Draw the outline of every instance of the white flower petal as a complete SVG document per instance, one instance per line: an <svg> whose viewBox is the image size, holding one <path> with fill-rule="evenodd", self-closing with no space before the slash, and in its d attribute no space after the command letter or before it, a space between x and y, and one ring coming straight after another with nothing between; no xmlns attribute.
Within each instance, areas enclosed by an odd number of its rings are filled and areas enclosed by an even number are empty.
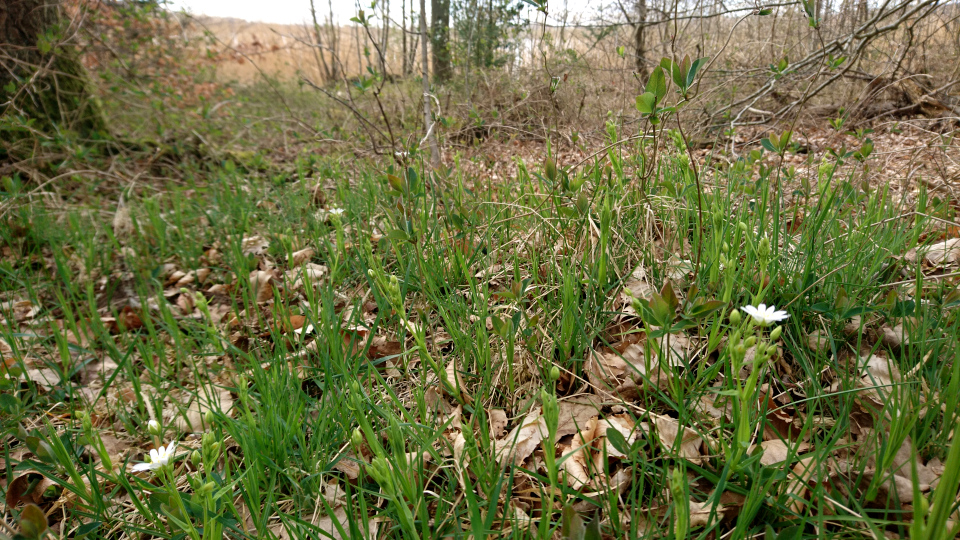
<svg viewBox="0 0 960 540"><path fill-rule="evenodd" d="M132 469L134 472L138 472L150 470L157 468L151 463L140 463L134 465Z"/></svg>

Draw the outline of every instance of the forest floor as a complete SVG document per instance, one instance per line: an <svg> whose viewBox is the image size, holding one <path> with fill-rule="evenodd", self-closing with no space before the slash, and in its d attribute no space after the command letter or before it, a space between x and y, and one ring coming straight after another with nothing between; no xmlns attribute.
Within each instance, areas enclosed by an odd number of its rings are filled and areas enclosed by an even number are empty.
<svg viewBox="0 0 960 540"><path fill-rule="evenodd" d="M0 261L0 401L4 442L0 463L5 528L29 536L44 524L58 537L332 538L946 538L956 534L960 451L953 434L960 415L960 239L957 140L907 119L855 133L800 126L788 141L767 129L740 129L732 139L694 146L672 132L653 143L598 138L547 144L511 138L445 145L443 169L433 171L419 154L379 160L329 147L318 153L293 145L202 160L123 156L39 188L16 175L4 177Z"/></svg>

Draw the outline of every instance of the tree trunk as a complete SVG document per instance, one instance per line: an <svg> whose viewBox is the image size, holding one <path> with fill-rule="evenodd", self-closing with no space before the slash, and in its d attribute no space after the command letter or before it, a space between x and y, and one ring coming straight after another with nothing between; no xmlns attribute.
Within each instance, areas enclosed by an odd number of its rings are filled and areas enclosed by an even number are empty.
<svg viewBox="0 0 960 540"><path fill-rule="evenodd" d="M390 4L389 0L387 0L382 4L383 23L381 35L380 56L381 75L389 80L389 67L387 62L388 52L389 20Z"/></svg>
<svg viewBox="0 0 960 540"><path fill-rule="evenodd" d="M427 45L428 41L425 8L425 0L420 0L420 28L422 52L422 82L424 105L424 124L426 132L425 137L429 145L431 154L431 164L435 170L439 166L441 158L438 147L434 130L434 124L431 111L431 101L429 77L429 67L427 51Z"/></svg>
<svg viewBox="0 0 960 540"><path fill-rule="evenodd" d="M646 53L645 44L645 30L647 18L647 0L637 0L636 4L637 14L637 20L634 27L635 55L636 69L640 77L641 84L645 84L648 74L645 57Z"/></svg>
<svg viewBox="0 0 960 540"><path fill-rule="evenodd" d="M401 26L402 48L402 59L401 76L404 77L408 75L408 58L407 35L406 12L406 0L402 0L401 13Z"/></svg>
<svg viewBox="0 0 960 540"><path fill-rule="evenodd" d="M84 139L103 139L108 137L108 129L99 102L89 89L85 71L73 46L60 36L67 28L62 23L59 0L3 0L0 4L0 79L0 116L9 120L0 122L0 139L7 143L57 133L71 132ZM16 153L11 147L0 147L0 158Z"/></svg>
<svg viewBox="0 0 960 540"><path fill-rule="evenodd" d="M442 82L449 80L451 73L451 66L449 46L449 34L450 0L431 0L431 37L433 68L435 81Z"/></svg>
<svg viewBox="0 0 960 540"><path fill-rule="evenodd" d="M328 8L329 14L328 21L330 50L331 78L336 79L340 76L339 69L340 62L339 53L340 40L339 35L340 30L339 25L335 23L332 4L332 0L328 0Z"/></svg>
<svg viewBox="0 0 960 540"><path fill-rule="evenodd" d="M321 27L317 18L314 2L314 0L310 0L310 10L313 22L314 38L314 51L320 77L325 81L329 82L333 80L330 69L323 51L323 40L321 32Z"/></svg>

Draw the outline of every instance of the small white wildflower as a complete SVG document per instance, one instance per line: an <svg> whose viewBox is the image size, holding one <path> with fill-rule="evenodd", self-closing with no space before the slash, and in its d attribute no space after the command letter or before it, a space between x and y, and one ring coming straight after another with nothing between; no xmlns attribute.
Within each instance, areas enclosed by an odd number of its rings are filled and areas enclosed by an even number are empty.
<svg viewBox="0 0 960 540"><path fill-rule="evenodd" d="M790 315L785 311L776 309L774 305L768 306L762 303L756 307L749 305L739 308L752 317L754 321L763 326L766 326L772 323L781 321L787 319Z"/></svg>
<svg viewBox="0 0 960 540"><path fill-rule="evenodd" d="M341 215L345 212L344 209L337 207L333 207L328 210L328 214L336 216L340 216Z"/></svg>
<svg viewBox="0 0 960 540"><path fill-rule="evenodd" d="M151 470L156 470L169 464L174 455L177 443L173 442L166 447L162 446L157 449L152 449L149 454L150 462L137 464L133 467L133 471L137 472Z"/></svg>

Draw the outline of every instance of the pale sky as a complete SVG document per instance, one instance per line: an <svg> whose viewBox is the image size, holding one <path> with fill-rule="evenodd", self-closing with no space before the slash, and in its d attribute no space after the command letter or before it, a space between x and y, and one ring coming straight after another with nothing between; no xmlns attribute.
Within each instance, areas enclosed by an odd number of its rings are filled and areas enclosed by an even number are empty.
<svg viewBox="0 0 960 540"><path fill-rule="evenodd" d="M310 19L310 0L168 0L167 5L172 10L184 10L192 14L235 18L251 21L288 24L299 24ZM601 2L594 0L549 0L548 9L551 21L559 21L565 6L569 13L568 23L578 16L583 23L594 19L593 15ZM348 23L349 19L357 14L358 2L349 0L331 0L334 16L342 24ZM326 15L329 11L328 0L314 0L318 15ZM390 10L395 20L399 18L402 0L390 0ZM367 14L371 13L370 7L371 0L363 0L359 2ZM415 7L419 10L419 0L406 0L408 10L411 1L415 2ZM426 0L428 14L430 1Z"/></svg>

